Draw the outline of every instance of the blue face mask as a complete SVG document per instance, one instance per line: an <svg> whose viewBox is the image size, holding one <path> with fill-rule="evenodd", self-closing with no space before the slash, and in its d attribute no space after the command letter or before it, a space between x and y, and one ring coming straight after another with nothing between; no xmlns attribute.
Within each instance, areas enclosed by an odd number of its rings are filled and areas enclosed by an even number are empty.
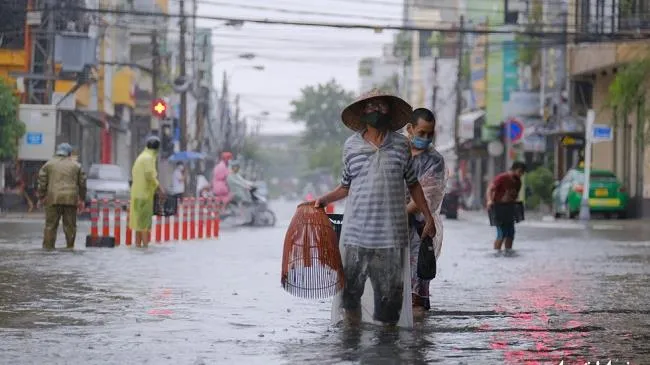
<svg viewBox="0 0 650 365"><path fill-rule="evenodd" d="M412 137L411 142L413 145L413 147L419 150L423 150L427 149L432 142L432 139L428 139L416 136Z"/></svg>

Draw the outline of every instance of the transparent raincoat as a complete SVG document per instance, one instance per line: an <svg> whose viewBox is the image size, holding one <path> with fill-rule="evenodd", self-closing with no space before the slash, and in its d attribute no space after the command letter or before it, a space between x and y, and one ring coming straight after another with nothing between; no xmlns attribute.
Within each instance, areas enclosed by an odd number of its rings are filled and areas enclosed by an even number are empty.
<svg viewBox="0 0 650 365"><path fill-rule="evenodd" d="M406 328L413 328L413 317L411 295L411 282L407 215L404 197L407 191L403 174L410 162L410 150L408 139L394 132L388 136L382 145L378 148L367 142L358 134L349 138L344 147L344 181L348 173L351 182L346 203L342 230L339 244L343 264L346 269L346 291L351 280L357 280L361 292L361 321L366 323L381 324L386 323L374 319L378 312L375 303L383 303L394 298L393 305L398 306L397 300L401 299L401 308L397 325ZM345 317L343 292L334 296L331 319L334 324L341 322ZM367 273L352 278L347 268L362 261ZM374 254L379 252L392 252L388 255ZM396 290L401 290L401 295L397 294ZM346 161L346 155L352 156Z"/></svg>
<svg viewBox="0 0 650 365"><path fill-rule="evenodd" d="M426 152L431 160L418 178L421 185L430 210L432 212L436 228L436 235L433 240L436 260L438 259L441 253L443 237L443 225L440 211L446 188L448 175L443 157L435 150L431 150ZM417 219L423 221L423 214L418 214Z"/></svg>

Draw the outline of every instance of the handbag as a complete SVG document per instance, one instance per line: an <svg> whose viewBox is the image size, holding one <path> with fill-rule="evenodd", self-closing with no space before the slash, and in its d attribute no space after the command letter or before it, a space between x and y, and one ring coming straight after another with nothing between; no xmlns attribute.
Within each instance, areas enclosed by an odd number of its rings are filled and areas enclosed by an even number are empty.
<svg viewBox="0 0 650 365"><path fill-rule="evenodd" d="M437 266L433 241L431 237L426 237L421 239L418 255L416 274L419 279L426 280L433 280L436 276ZM415 227L419 237L422 237L424 226L425 225L415 219L413 215L409 219Z"/></svg>
<svg viewBox="0 0 650 365"><path fill-rule="evenodd" d="M505 224L517 223L521 222L525 220L524 208L522 202L513 202L511 203L496 203L489 209L488 213L489 221L491 226L497 226Z"/></svg>
<svg viewBox="0 0 650 365"><path fill-rule="evenodd" d="M162 216L164 217L173 216L177 214L178 197L174 196L169 196L165 198L161 198L157 193L154 196L154 210L153 214L156 216Z"/></svg>

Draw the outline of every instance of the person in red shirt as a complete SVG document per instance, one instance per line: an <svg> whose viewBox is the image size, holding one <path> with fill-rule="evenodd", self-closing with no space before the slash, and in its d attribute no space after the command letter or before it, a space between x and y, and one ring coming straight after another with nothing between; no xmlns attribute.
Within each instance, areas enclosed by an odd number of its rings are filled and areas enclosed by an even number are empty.
<svg viewBox="0 0 650 365"><path fill-rule="evenodd" d="M522 162L514 162L510 170L496 176L488 188L487 195L487 207L489 212L493 208L494 204L500 204L515 203L518 199L519 194L522 184L521 179L526 171L526 165ZM512 217L499 217L499 224L497 224L497 237L494 243L494 249L500 252L503 245L505 243L506 252L510 252L512 248L515 234L515 220L514 213Z"/></svg>

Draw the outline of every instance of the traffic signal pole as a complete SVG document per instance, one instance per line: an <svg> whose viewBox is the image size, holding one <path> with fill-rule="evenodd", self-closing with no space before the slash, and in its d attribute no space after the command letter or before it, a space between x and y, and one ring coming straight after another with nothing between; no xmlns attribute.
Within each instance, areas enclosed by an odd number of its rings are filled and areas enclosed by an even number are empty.
<svg viewBox="0 0 650 365"><path fill-rule="evenodd" d="M158 98L158 79L160 71L160 63L159 54L158 37L156 32L152 32L151 36L152 40L152 55L153 59L152 68L152 91L151 93L152 97L152 101L156 101ZM160 132L160 120L154 116L152 116L151 127L152 133L156 135Z"/></svg>

